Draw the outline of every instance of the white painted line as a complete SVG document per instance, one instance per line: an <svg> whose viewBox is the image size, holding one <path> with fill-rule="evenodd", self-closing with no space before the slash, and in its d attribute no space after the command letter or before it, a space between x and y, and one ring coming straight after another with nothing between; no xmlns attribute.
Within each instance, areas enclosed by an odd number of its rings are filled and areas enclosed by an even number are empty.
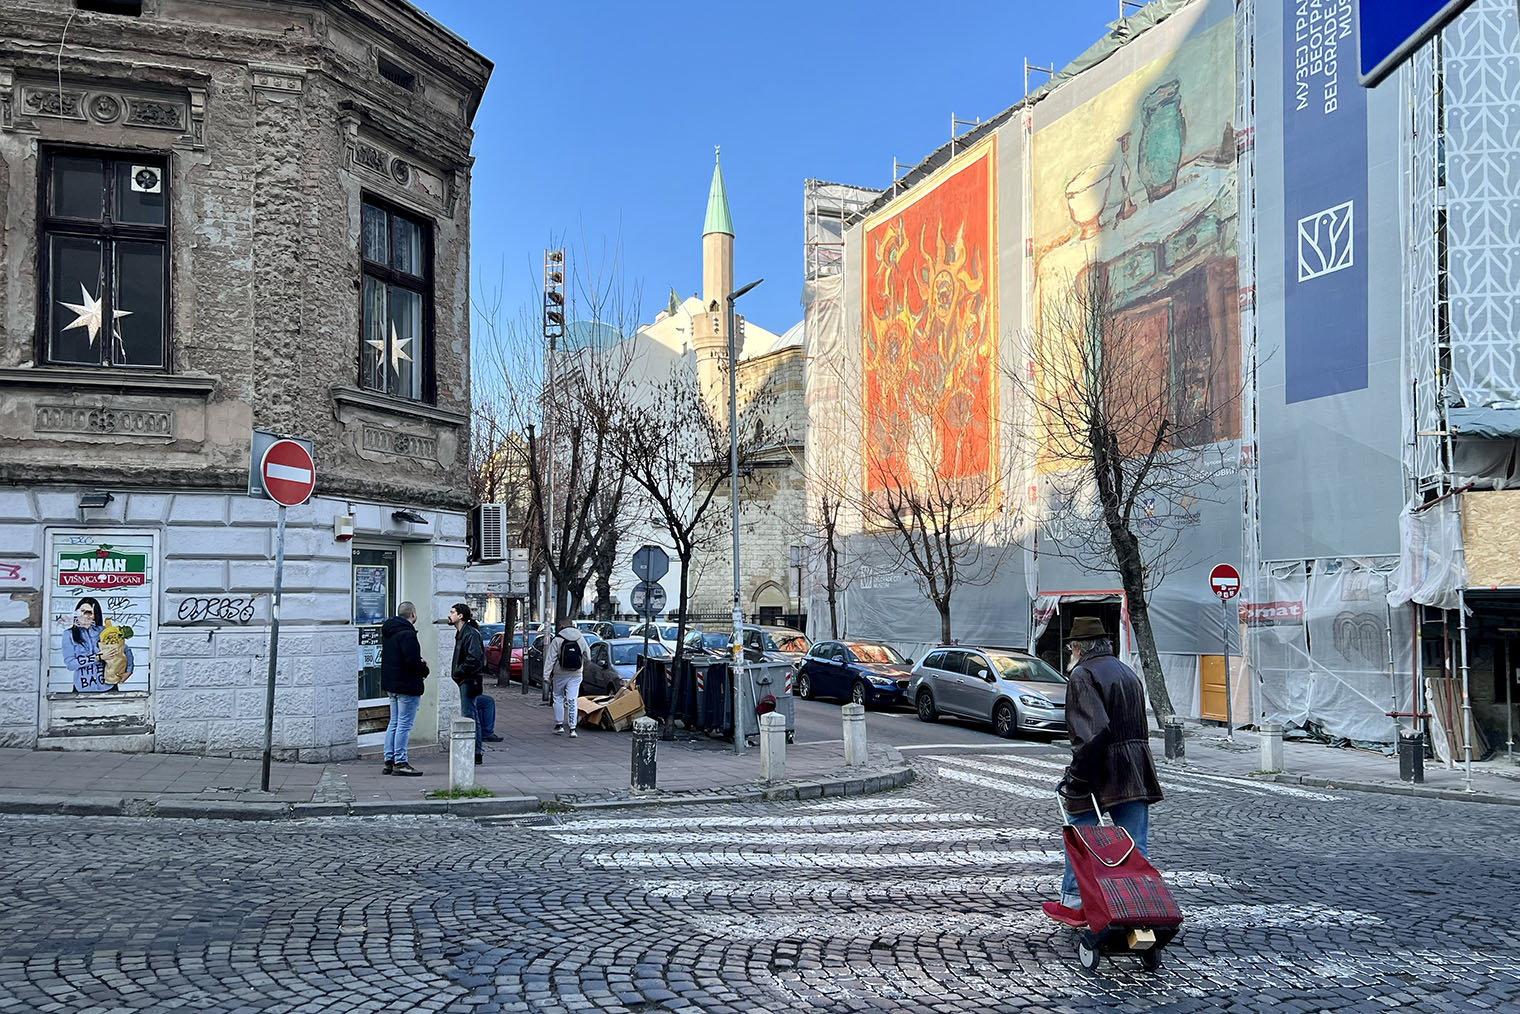
<svg viewBox="0 0 1520 1014"><path fill-rule="evenodd" d="M312 479L312 474L310 470L273 462L266 462L264 471L268 478L304 483L309 483Z"/></svg>
<svg viewBox="0 0 1520 1014"><path fill-rule="evenodd" d="M905 745L895 747L900 751L909 751L939 749L978 750L1017 750L1030 748L1027 744L989 742L984 744L980 743L948 743Z"/></svg>
<svg viewBox="0 0 1520 1014"><path fill-rule="evenodd" d="M931 808L938 804L911 798L862 799L853 797L842 797L800 806L796 809L803 811L857 811L880 812L902 809L924 809Z"/></svg>
<svg viewBox="0 0 1520 1014"><path fill-rule="evenodd" d="M941 758L944 763L956 764L964 767L1021 778L1049 786L1048 796L1052 796L1055 790L1051 775L1066 770L1064 765L1021 757L1001 757L984 761L976 761L955 757ZM1210 790L1181 784L1172 780L1162 779L1161 783L1165 789L1185 794L1208 794ZM1021 771L1018 766L1027 766L1032 764L1037 766L1038 772Z"/></svg>
<svg viewBox="0 0 1520 1014"><path fill-rule="evenodd" d="M935 774L954 781L990 789L1012 795L1043 800L1053 800L1055 795L1053 787L1047 790L1040 790L1017 783L976 775L952 768L941 766L935 769Z"/></svg>
<svg viewBox="0 0 1520 1014"><path fill-rule="evenodd" d="M743 828L784 828L788 827L815 828L863 826L890 824L927 825L941 823L988 823L992 818L976 813L943 813L901 813L814 815L791 817L740 816L678 816L671 814L662 816L619 819L613 818L597 818L582 820L570 820L560 825L531 827L532 830L541 832L652 828L666 829Z"/></svg>
<svg viewBox="0 0 1520 1014"><path fill-rule="evenodd" d="M830 739L832 740L808 741L797 741L789 745L796 746L829 745L844 743L843 739Z"/></svg>
<svg viewBox="0 0 1520 1014"><path fill-rule="evenodd" d="M1064 864L1064 853L1060 851L1018 850L913 851L866 853L847 852L818 855L807 853L765 853L734 849L721 851L667 852L620 851L606 856L585 856L585 863L607 869L619 869L637 872L655 869L826 869L835 870L858 869L944 869L950 867L993 867L1011 865Z"/></svg>
<svg viewBox="0 0 1520 1014"><path fill-rule="evenodd" d="M1007 898L1021 894L1041 895L1059 890L1060 874L1038 874L1007 876L964 876L934 877L928 871L921 877L875 877L868 882L835 880L807 880L766 877L758 879L649 879L636 882L636 888L658 898L712 898L793 901L827 901L833 903L875 901L900 902L910 898L954 896ZM1251 885L1205 871L1163 872L1164 879L1174 888L1183 891L1203 890L1248 889Z"/></svg>
<svg viewBox="0 0 1520 1014"><path fill-rule="evenodd" d="M984 826L969 828L942 828L824 831L787 831L763 832L747 829L702 832L700 844L704 847L723 846L800 848L826 852L882 846L942 844L951 845L972 842L1023 841L1056 841L1060 836L1052 831L1029 828L1001 828ZM588 845L653 845L669 848L685 844L689 830L675 832L645 831L568 832L556 831L551 836L556 840L567 844Z"/></svg>
<svg viewBox="0 0 1520 1014"><path fill-rule="evenodd" d="M1259 794L1270 793L1289 797L1323 801L1340 801L1341 797L1321 792L1316 792L1291 786L1248 778L1227 776L1187 769L1186 776L1210 784L1228 785Z"/></svg>

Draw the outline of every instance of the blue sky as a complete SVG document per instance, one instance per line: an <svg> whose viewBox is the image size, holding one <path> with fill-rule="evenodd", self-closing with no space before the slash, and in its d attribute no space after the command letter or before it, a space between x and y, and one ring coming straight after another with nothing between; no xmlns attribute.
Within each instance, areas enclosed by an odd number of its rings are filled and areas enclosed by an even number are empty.
<svg viewBox="0 0 1520 1014"><path fill-rule="evenodd" d="M801 318L802 184L807 177L883 188L890 183L892 158L913 164L948 139L950 115L990 117L1023 97L1023 60L1060 67L1097 39L1117 14L1117 0L985 0L948 3L853 2L814 3L774 0L751 4L665 0L582 0L537 4L508 0L418 0L421 7L496 63L475 124L471 281L502 286L506 311L535 301L543 248L555 239L599 251L620 245L628 280L642 285L641 320L663 308L671 285L684 297L700 288L700 235L715 146L720 144L736 235L735 282L766 278L742 303L750 320L778 333Z"/></svg>

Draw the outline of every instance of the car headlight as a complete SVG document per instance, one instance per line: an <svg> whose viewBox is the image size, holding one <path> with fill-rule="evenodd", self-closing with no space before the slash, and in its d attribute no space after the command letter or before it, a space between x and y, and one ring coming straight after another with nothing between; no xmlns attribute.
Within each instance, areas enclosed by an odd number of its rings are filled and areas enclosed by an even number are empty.
<svg viewBox="0 0 1520 1014"><path fill-rule="evenodd" d="M868 679L873 683L885 687L891 687L895 686L896 680L892 677L879 674L869 674Z"/></svg>
<svg viewBox="0 0 1520 1014"><path fill-rule="evenodd" d="M1028 707L1048 709L1054 706L1051 702L1042 697L1030 695L1021 695L1019 699L1021 703Z"/></svg>

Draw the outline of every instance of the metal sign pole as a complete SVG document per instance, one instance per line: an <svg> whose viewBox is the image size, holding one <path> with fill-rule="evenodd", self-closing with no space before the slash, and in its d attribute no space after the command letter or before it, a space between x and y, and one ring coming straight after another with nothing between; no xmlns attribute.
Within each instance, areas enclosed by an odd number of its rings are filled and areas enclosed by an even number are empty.
<svg viewBox="0 0 1520 1014"><path fill-rule="evenodd" d="M1231 640L1229 635L1230 615L1230 599L1222 597L1221 601L1223 612L1222 634L1223 646L1224 675L1226 702L1227 739L1233 743L1232 695L1230 673L1230 660Z"/></svg>
<svg viewBox="0 0 1520 1014"><path fill-rule="evenodd" d="M261 781L261 791L269 792L270 781L273 715L275 700L277 658L287 508L282 504L279 508L276 541L276 563L271 606L271 627L266 690L265 713Z"/></svg>

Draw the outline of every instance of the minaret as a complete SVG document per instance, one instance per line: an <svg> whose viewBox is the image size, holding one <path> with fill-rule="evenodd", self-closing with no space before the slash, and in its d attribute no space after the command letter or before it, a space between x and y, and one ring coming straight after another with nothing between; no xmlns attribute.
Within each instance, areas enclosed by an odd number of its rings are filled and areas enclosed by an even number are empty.
<svg viewBox="0 0 1520 1014"><path fill-rule="evenodd" d="M727 367L729 328L726 297L733 289L733 227L717 150L715 148L715 164L707 205L703 236L703 312L693 319L692 343L696 354L699 384L704 404L715 418L727 418Z"/></svg>

